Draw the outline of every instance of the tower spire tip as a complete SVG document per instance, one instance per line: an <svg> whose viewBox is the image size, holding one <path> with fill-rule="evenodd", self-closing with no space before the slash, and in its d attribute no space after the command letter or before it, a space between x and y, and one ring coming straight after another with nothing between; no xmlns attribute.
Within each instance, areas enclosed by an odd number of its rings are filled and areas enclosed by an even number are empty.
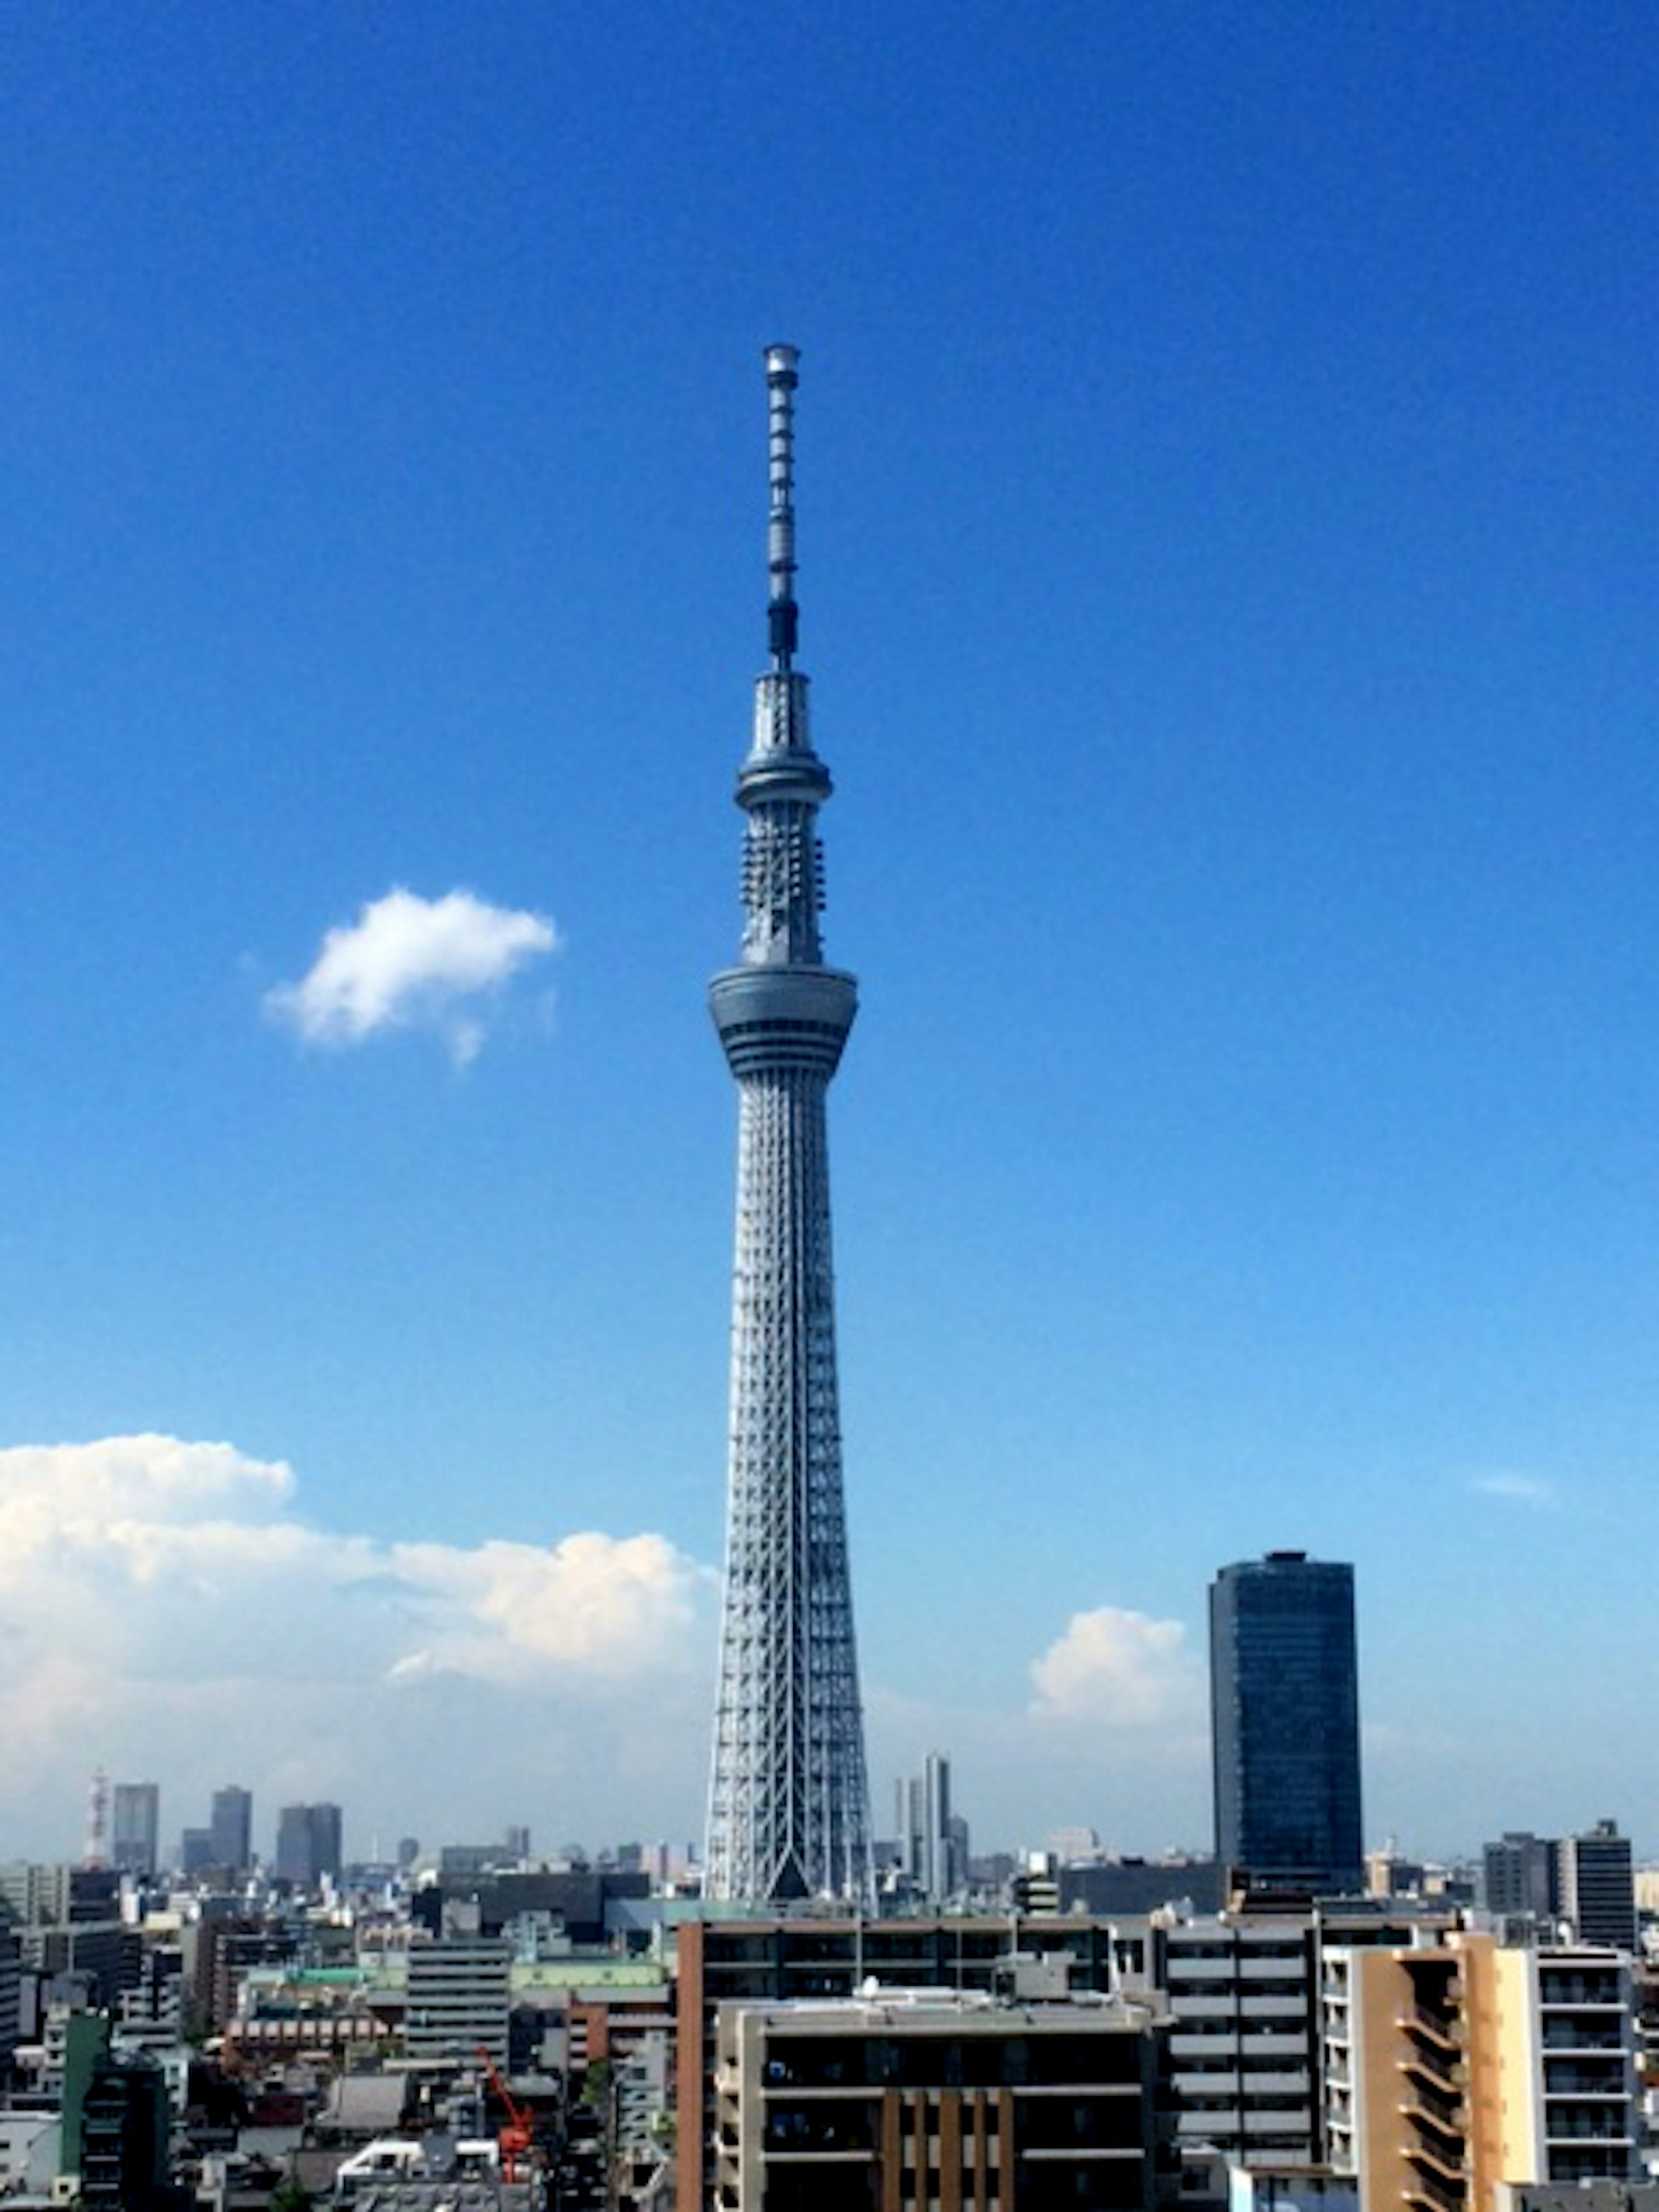
<svg viewBox="0 0 1659 2212"><path fill-rule="evenodd" d="M770 497L768 538L769 586L769 644L774 666L778 672L788 672L798 641L799 612L794 595L793 394L798 384L799 349L787 343L771 343L764 349L769 400L769 470Z"/></svg>

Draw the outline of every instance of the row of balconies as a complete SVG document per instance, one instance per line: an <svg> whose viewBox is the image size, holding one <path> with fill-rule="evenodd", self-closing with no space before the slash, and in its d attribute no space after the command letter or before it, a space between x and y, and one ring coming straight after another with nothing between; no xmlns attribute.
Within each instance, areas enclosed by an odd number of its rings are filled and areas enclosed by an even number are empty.
<svg viewBox="0 0 1659 2212"><path fill-rule="evenodd" d="M1290 2070L1243 2074L1226 2071L1176 2072L1173 2077L1174 2089L1183 2098L1210 2102L1231 2098L1247 2100L1260 2096L1309 2096L1312 2088L1311 2077L1306 2070Z"/></svg>
<svg viewBox="0 0 1659 2212"><path fill-rule="evenodd" d="M1180 1984L1200 1981L1287 1981L1306 1985L1305 1963L1299 1952L1278 1955L1241 1955L1234 1953L1215 1957L1196 1953L1171 1951L1166 1960L1165 1987L1172 1990Z"/></svg>
<svg viewBox="0 0 1659 2212"><path fill-rule="evenodd" d="M1547 2142L1583 2141L1629 2144L1635 2141L1633 2134L1612 2114L1574 2117L1550 2112L1547 2106L1544 2122L1544 2136Z"/></svg>
<svg viewBox="0 0 1659 2212"><path fill-rule="evenodd" d="M1237 2033L1229 2024L1205 2033L1194 2022L1178 2026L1170 2037L1170 2047L1174 2056L1221 2056L1236 2057L1243 2065L1285 2057L1306 2058L1310 2047L1308 2036L1304 2032L1267 2029L1253 2033Z"/></svg>
<svg viewBox="0 0 1659 2212"><path fill-rule="evenodd" d="M1306 2019L1309 2006L1305 1993L1278 1993L1265 1990L1236 1996L1220 1995L1172 1994L1170 2001L1176 2025L1204 2019L1238 2020L1239 2024L1279 2019Z"/></svg>
<svg viewBox="0 0 1659 2212"><path fill-rule="evenodd" d="M1578 1975L1556 1974L1541 1969L1539 1979L1539 2001L1542 2010L1560 2008L1624 2008L1625 2002L1617 1974Z"/></svg>

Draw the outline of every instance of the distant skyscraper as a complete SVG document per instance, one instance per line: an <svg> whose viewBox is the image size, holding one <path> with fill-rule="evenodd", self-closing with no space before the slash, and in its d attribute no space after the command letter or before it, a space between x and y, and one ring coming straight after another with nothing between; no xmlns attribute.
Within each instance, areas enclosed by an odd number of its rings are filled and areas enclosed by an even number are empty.
<svg viewBox="0 0 1659 2212"><path fill-rule="evenodd" d="M325 1876L337 1876L340 1871L342 1817L338 1805L325 1803L288 1806L279 1810L274 1870L277 1879L309 1890Z"/></svg>
<svg viewBox="0 0 1659 2212"><path fill-rule="evenodd" d="M238 1785L227 1785L212 1794L210 1824L213 1864L240 1873L252 1866L252 1794Z"/></svg>
<svg viewBox="0 0 1659 2212"><path fill-rule="evenodd" d="M1217 1856L1223 1867L1245 1871L1256 1886L1358 1894L1363 1887L1363 1850L1353 1577L1351 1565L1310 1561L1303 1553L1283 1552L1221 1570L1210 1591L1212 1703Z"/></svg>
<svg viewBox="0 0 1659 2212"><path fill-rule="evenodd" d="M708 1833L706 1895L757 1905L821 1895L863 1901L873 1893L866 1781L845 1527L836 1370L825 1095L856 1011L855 979L823 963L818 925L823 895L817 811L830 794L830 775L810 747L806 678L796 671L793 416L796 349L768 349L770 507L769 533L770 669L757 680L753 744L738 779L737 800L745 812L741 964L714 977L710 1005L740 1097L732 1347L726 1566Z"/></svg>
<svg viewBox="0 0 1659 2212"><path fill-rule="evenodd" d="M955 1838L956 1824L951 1809L950 1762L946 1755L934 1752L927 1755L923 1774L897 1783L896 1802L900 1866L925 1896L936 1904L947 1900L966 1874L965 1850L958 1856Z"/></svg>
<svg viewBox="0 0 1659 2212"><path fill-rule="evenodd" d="M1480 1903L1489 1913L1505 1917L1526 1917L1546 1923L1557 1909L1556 1844L1529 1832L1508 1832L1498 1841L1483 1845Z"/></svg>
<svg viewBox="0 0 1659 2212"><path fill-rule="evenodd" d="M1636 1917L1632 1842L1612 1820L1602 1820L1589 1831L1561 1838L1556 1848L1559 1911L1579 1942L1633 1951L1636 1945Z"/></svg>
<svg viewBox="0 0 1659 2212"><path fill-rule="evenodd" d="M111 1844L111 1863L117 1871L153 1875L159 1866L159 1785L152 1782L114 1784L112 1793Z"/></svg>

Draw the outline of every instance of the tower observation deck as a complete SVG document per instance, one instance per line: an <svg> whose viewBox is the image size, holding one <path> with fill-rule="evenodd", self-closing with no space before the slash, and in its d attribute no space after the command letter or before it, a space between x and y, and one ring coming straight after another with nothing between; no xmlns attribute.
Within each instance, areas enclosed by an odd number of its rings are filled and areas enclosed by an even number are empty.
<svg viewBox="0 0 1659 2212"><path fill-rule="evenodd" d="M710 1006L739 1095L739 1118L730 1391L727 1548L707 1842L706 1895L764 1905L820 1896L863 1903L872 1894L868 1800L846 1535L838 1407L825 1097L857 1008L855 979L823 962L820 933L823 874L816 817L832 785L809 739L806 678L793 667L799 619L794 593L793 405L799 356L793 346L768 347L769 667L757 679L753 742L738 777L736 799L746 816L743 860L744 925L739 963L713 978Z"/></svg>

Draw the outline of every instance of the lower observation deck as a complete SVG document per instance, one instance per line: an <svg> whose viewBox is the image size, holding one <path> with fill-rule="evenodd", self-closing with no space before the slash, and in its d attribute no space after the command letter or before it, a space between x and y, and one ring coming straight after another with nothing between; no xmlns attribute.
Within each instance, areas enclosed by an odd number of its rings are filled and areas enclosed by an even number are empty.
<svg viewBox="0 0 1659 2212"><path fill-rule="evenodd" d="M857 1008L856 979L845 971L817 966L757 964L722 970L710 985L710 1007L732 1074L739 1078L749 1073L799 1067L812 1069L828 1078L836 1068Z"/></svg>

